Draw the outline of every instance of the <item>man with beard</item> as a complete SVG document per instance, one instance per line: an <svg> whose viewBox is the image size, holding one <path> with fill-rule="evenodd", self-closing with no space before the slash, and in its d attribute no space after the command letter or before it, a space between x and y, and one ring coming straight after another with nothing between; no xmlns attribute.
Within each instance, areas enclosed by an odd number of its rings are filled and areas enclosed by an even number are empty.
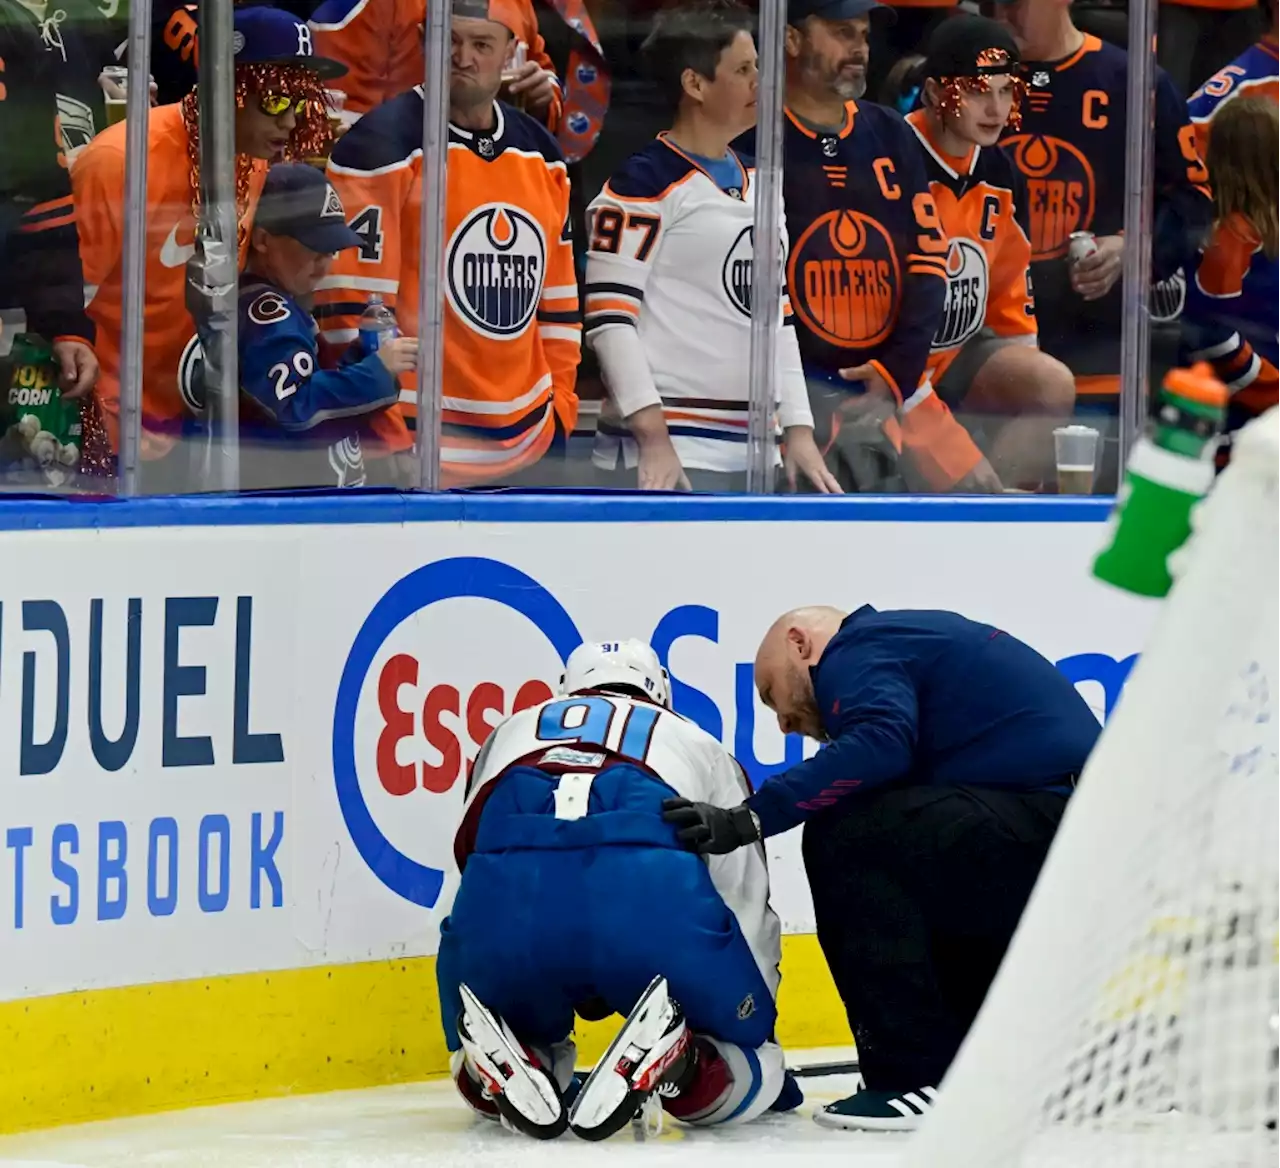
<svg viewBox="0 0 1280 1168"><path fill-rule="evenodd" d="M918 1126L985 995L1026 903L1078 775L1099 733L1099 723L1067 678L1034 650L1002 630L944 611L881 611L865 605L850 615L830 607L803 608L785 614L770 627L755 658L755 682L762 702L777 714L779 727L828 744L815 756L769 779L736 809L669 799L664 813L688 848L721 855L804 824L803 855L813 897L818 936L855 1036L865 1089L814 1114L825 1127L905 1131Z"/></svg>
<svg viewBox="0 0 1280 1168"><path fill-rule="evenodd" d="M442 435L440 454L445 487L490 482L539 486L556 485L556 464L543 456L572 432L577 414L576 378L582 334L570 234L568 177L560 146L541 122L498 99L503 68L520 12L512 0L453 0L447 183ZM418 332L423 96L419 87L396 97L363 116L335 147L327 172L364 246L341 254L323 285L315 314L329 343L344 344L355 338L358 320L372 293L381 294L409 335ZM400 408L411 427L416 423L416 394L411 376L403 376ZM408 448L403 419L396 417L402 436L379 432L390 448Z"/></svg>
<svg viewBox="0 0 1280 1168"><path fill-rule="evenodd" d="M790 247L786 275L815 421L815 436L843 490L899 489L898 454L928 489L998 490L1000 483L971 439L922 377L932 340L941 321L946 288L947 244L914 135L899 113L859 100L865 91L870 21L892 19L893 11L872 0L789 0L786 36L786 103L784 129L784 195ZM756 153L753 132L739 143L746 154Z"/></svg>

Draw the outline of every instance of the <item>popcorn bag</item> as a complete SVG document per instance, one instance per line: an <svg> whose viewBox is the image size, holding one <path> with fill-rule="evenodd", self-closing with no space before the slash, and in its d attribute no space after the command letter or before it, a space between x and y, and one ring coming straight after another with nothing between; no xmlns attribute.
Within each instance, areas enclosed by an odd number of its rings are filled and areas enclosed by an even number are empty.
<svg viewBox="0 0 1280 1168"><path fill-rule="evenodd" d="M81 402L64 400L58 385L58 371L49 345L40 338L20 333L14 340L11 352L12 373L0 411L0 472L7 480L58 487L73 479L80 463L82 435Z"/></svg>

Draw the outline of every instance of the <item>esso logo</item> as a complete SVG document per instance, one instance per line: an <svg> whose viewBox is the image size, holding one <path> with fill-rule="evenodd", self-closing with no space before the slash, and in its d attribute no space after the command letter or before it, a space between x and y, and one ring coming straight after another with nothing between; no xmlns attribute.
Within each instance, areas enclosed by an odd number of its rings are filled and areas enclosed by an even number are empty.
<svg viewBox="0 0 1280 1168"><path fill-rule="evenodd" d="M439 897L465 795L465 778L484 739L504 716L550 698L567 657L582 639L561 604L535 580L509 565L488 559L464 557L430 563L398 581L377 603L355 637L338 687L332 748L336 791L346 826L364 862L383 884L405 899L430 909Z"/></svg>
<svg viewBox="0 0 1280 1168"><path fill-rule="evenodd" d="M554 691L546 681L531 678L519 686L510 702L503 686L491 680L479 681L464 697L456 683L438 683L425 690L420 710L413 699L407 708L401 701L406 686L411 694L421 693L423 667L418 658L406 653L397 653L386 660L379 671L376 689L382 727L376 746L376 772L383 789L392 796L406 796L420 789L435 793L449 792L464 773L469 777L476 753L500 720L506 716L550 699ZM407 752L413 761L400 761Z"/></svg>

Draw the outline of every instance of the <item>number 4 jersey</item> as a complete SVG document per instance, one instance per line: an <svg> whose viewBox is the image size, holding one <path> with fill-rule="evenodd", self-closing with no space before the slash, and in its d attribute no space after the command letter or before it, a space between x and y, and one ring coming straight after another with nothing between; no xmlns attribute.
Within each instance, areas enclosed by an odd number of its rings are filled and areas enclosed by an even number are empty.
<svg viewBox="0 0 1280 1168"><path fill-rule="evenodd" d="M597 774L621 762L637 781L665 788L693 801L737 807L751 793L739 765L717 740L681 716L649 702L613 695L577 695L557 698L516 713L494 728L471 770L463 819L455 841L455 857L461 869L474 849L487 804L505 776L516 767L530 766L562 775L552 807L521 806L521 838L529 847L674 845L674 833L655 810L651 790L635 791L636 811L614 809L600 813L590 787ZM714 887L736 918L769 988L776 994L781 943L778 919L769 906L768 870L763 846L746 847L724 856L706 856ZM568 821L591 820L572 829ZM641 780L635 767L653 777Z"/></svg>
<svg viewBox="0 0 1280 1168"><path fill-rule="evenodd" d="M578 413L575 386L581 343L581 325L569 227L569 182L559 146L544 127L515 108L494 102L492 130L483 133L449 126L444 267L444 335L441 462L444 486L460 486L500 478L531 465L547 451L556 432L571 433ZM375 292L394 310L405 335L418 335L423 98L419 86L362 117L334 148L327 173L364 245L341 253L317 296L316 318L328 343L344 345L355 337L359 316ZM401 409L411 424L417 413L414 374L402 376Z"/></svg>

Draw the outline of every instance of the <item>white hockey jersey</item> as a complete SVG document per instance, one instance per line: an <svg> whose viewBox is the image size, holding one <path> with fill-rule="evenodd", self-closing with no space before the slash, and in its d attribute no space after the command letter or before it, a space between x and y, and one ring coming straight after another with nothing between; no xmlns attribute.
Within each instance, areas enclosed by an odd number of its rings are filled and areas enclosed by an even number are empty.
<svg viewBox="0 0 1280 1168"><path fill-rule="evenodd" d="M489 793L513 765L541 765L563 772L556 794L556 818L575 819L587 814L591 782L597 772L620 761L630 761L656 776L683 797L724 807L738 806L751 791L741 767L717 740L686 718L651 703L615 695L591 694L556 698L512 715L496 727L481 749L471 773L455 851L462 867ZM706 857L714 887L735 917L771 993L776 997L779 979L780 923L770 906L767 864L763 845L741 848L727 855Z"/></svg>
<svg viewBox="0 0 1280 1168"><path fill-rule="evenodd" d="M660 403L677 453L686 468L741 473L746 467L755 171L735 153L742 182L727 191L664 134L628 160L589 206L584 333L599 358L609 395L598 429L594 462L605 469L637 464L637 448L622 420L644 407ZM779 345L774 392L782 427L813 424L786 289L778 309ZM785 249L785 225L778 224Z"/></svg>

